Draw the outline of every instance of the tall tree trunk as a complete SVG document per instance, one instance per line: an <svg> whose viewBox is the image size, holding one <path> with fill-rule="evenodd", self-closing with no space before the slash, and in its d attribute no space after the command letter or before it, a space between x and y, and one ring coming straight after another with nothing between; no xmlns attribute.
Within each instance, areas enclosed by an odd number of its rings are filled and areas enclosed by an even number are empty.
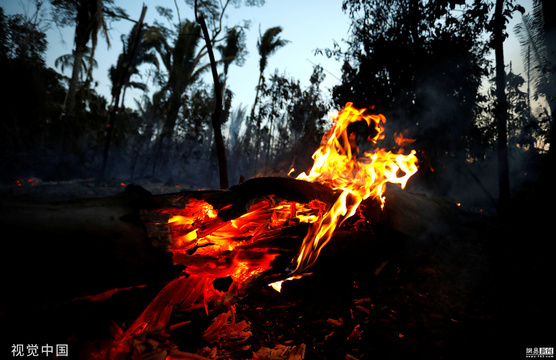
<svg viewBox="0 0 556 360"><path fill-rule="evenodd" d="M121 99L120 104L120 108L125 108L124 102L125 104L125 99L126 93L128 86L124 84L122 91Z"/></svg>
<svg viewBox="0 0 556 360"><path fill-rule="evenodd" d="M169 159L168 155L164 155L166 149L167 143L171 142L179 113L180 108L182 104L181 101L181 95L176 91L172 91L169 101L169 106L160 135L159 135L155 145L152 172L152 176L155 176L158 167L160 163L165 167Z"/></svg>
<svg viewBox="0 0 556 360"><path fill-rule="evenodd" d="M256 89L256 93L254 101L251 112L251 121L253 121L255 117L255 109L258 103L259 96L261 84L262 83L263 75L262 71L261 71Z"/></svg>
<svg viewBox="0 0 556 360"><path fill-rule="evenodd" d="M261 139L261 129L260 116L255 120L255 110L258 103L260 91L261 86L263 78L263 70L260 74L258 82L256 89L256 93L254 101L251 112L251 116L250 120L252 124L254 120L256 125L255 127L255 142L253 150L253 169L255 172L258 167L258 157L260 148L259 144Z"/></svg>
<svg viewBox="0 0 556 360"><path fill-rule="evenodd" d="M103 159L101 168L100 179L103 181L106 175L106 170L108 155L112 140L114 129L113 129L116 121L116 117L118 112L119 100L119 94L113 98L113 107L110 113L109 118L109 123L107 124L105 145L103 149Z"/></svg>
<svg viewBox="0 0 556 360"><path fill-rule="evenodd" d="M225 151L225 147L221 130L220 120L222 112L222 92L219 90L220 86L213 50L208 31L203 15L197 16L197 21L201 26L207 47L207 51L209 56L214 85L215 103L215 108L212 117L212 124L215 138L215 142L218 160L220 180L220 188L224 189L228 188L228 179L226 158Z"/></svg>
<svg viewBox="0 0 556 360"><path fill-rule="evenodd" d="M76 46L72 70L72 74L64 101L63 110L60 116L60 120L62 125L60 134L61 148L58 159L60 166L66 162L66 157L71 141L70 137L71 131L67 131L74 125L74 112L76 97L78 91L83 58L86 51L86 42L81 41L76 43ZM80 30L76 29L76 37Z"/></svg>
<svg viewBox="0 0 556 360"><path fill-rule="evenodd" d="M507 208L510 197L509 174L508 148L507 141L507 109L508 107L505 90L506 78L505 80L504 57L504 51L503 51L505 19L503 14L504 0L496 0L494 18L494 26L493 30L494 34L495 61L496 65L496 97L497 99L495 113L497 126L498 140L498 166L499 188L499 211L504 212Z"/></svg>
<svg viewBox="0 0 556 360"><path fill-rule="evenodd" d="M63 114L66 116L71 116L73 113L75 105L75 101L80 79L80 74L82 67L82 63L84 54L86 50L86 43L77 43L76 46L72 71L72 75L69 84L68 91L66 95L64 106L64 110Z"/></svg>

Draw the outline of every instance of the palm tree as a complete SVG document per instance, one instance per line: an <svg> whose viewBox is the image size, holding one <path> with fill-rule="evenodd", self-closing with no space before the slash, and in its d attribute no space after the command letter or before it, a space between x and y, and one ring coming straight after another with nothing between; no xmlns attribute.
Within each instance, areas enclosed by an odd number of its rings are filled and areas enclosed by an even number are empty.
<svg viewBox="0 0 556 360"><path fill-rule="evenodd" d="M147 8L146 5L143 9L140 20L135 24L126 40L123 40L123 52L118 56L117 64L109 69L109 77L112 83L112 92L114 107L119 99L122 107L123 106L126 89L128 87L134 87L142 90L146 90L146 84L131 80L131 76L139 74L138 67L143 64L151 64L158 68L159 64L158 59L152 51L153 47L146 43L143 36L143 21Z"/></svg>
<svg viewBox="0 0 556 360"><path fill-rule="evenodd" d="M88 46L87 49L83 55L81 61L81 68L79 74L79 81L84 81L83 74L90 74L89 66L91 65L95 68L99 67L97 61L90 56L91 49ZM69 54L62 55L56 59L54 64L62 73L67 68L73 67L75 63L75 51L71 51L73 53Z"/></svg>
<svg viewBox="0 0 556 360"><path fill-rule="evenodd" d="M264 76L264 72L268 63L268 57L275 53L280 48L286 45L290 41L279 38L279 35L282 31L282 27L278 26L267 29L262 36L261 34L257 43L257 48L260 56L259 65L260 74L258 82L256 94L253 106L251 112L251 119L254 119L255 109L258 103L259 95ZM260 128L260 118L257 121L257 128Z"/></svg>
<svg viewBox="0 0 556 360"><path fill-rule="evenodd" d="M146 34L146 39L147 43L154 47L158 53L168 73L168 78L162 89L153 95L153 102L156 107L163 109L165 115L162 129L155 146L155 150L153 166L153 175L156 169L157 163L160 157L164 143L172 137L180 109L182 106L182 96L188 86L195 82L204 70L210 65L198 66L199 55L195 52L201 37L201 28L195 23L188 20L180 24L178 35L172 48L167 42L165 37L160 29L150 28Z"/></svg>
<svg viewBox="0 0 556 360"><path fill-rule="evenodd" d="M556 169L556 123L555 119L556 109L556 19L554 16L556 9L556 2L549 0L534 0L533 18L542 24L542 29L539 29L542 34L543 46L546 48L547 60L542 70L547 72L543 75L547 78L547 83L543 86L550 110L550 126L549 141L550 145L541 176L540 175L538 186L539 200L546 201L547 195L552 196L551 200L556 196L554 190L553 182L554 176L554 169Z"/></svg>
<svg viewBox="0 0 556 360"><path fill-rule="evenodd" d="M255 109L258 103L260 91L264 78L264 72L268 63L268 58L280 48L286 45L290 41L279 38L279 35L282 31L282 27L278 26L267 29L262 36L261 34L257 43L257 48L260 56L259 65L260 74L257 87L256 94L250 117L252 122L255 118ZM259 115L256 120L256 125L255 129L257 134L256 139L255 149L260 149L258 145L260 143L261 133L261 119ZM255 168L257 167L257 155L256 150L254 154L255 158L254 160Z"/></svg>
<svg viewBox="0 0 556 360"><path fill-rule="evenodd" d="M92 62L97 44L97 33L102 32L109 45L108 28L105 19L105 2L111 3L111 0L52 0L52 4L55 12L61 13L65 13L65 19L60 20L63 25L67 25L71 22L75 22L75 33L74 38L75 48L73 53L74 63L71 77L64 107L64 115L72 114L75 102L82 66L83 58L87 51L87 44L91 41L90 55L91 63L88 69L87 79L91 79L92 66Z"/></svg>
<svg viewBox="0 0 556 360"><path fill-rule="evenodd" d="M228 75L229 67L233 62L241 63L246 52L245 47L244 40L245 34L241 28L234 27L228 30L225 45L216 46L221 55L221 61L223 64L223 79L221 89L222 94L224 95Z"/></svg>
<svg viewBox="0 0 556 360"><path fill-rule="evenodd" d="M117 115L119 108L120 97L123 89L124 96L122 96L121 103L123 107L123 98L125 95L125 90L128 86L132 86L146 90L146 84L130 81L131 76L138 73L138 66L143 63L151 63L158 67L158 62L156 57L145 44L142 40L143 22L148 7L144 6L139 20L133 27L124 45L123 53L119 55L117 65L110 68L109 73L110 80L112 81L112 108L110 112L109 123L107 129L106 139L103 154L103 160L101 170L101 178L104 178L108 156Z"/></svg>

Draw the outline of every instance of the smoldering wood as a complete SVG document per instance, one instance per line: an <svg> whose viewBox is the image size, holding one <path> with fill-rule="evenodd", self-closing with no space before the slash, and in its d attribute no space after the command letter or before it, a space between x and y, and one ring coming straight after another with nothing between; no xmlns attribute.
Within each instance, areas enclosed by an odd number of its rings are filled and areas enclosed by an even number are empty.
<svg viewBox="0 0 556 360"><path fill-rule="evenodd" d="M2 301L15 302L26 300L37 302L64 301L75 297L94 294L114 288L167 281L181 272L182 267L173 265L171 253L166 250L171 243L170 232L166 225L169 215L160 213L163 209L184 207L191 199L203 199L218 209L231 205L218 213L225 222L246 213L250 205L262 197L273 195L278 198L302 203L317 199L331 205L338 194L326 186L288 178L255 178L227 190L203 191L187 191L158 195L154 195L139 186L128 185L124 192L111 196L95 198L82 198L60 201L41 201L5 199L0 202L0 223L3 229L10 229L4 241L8 251L3 252L2 273L10 293ZM450 221L459 221L463 215L455 205L447 201L399 190L393 188L386 191L387 203L382 212L376 201L366 201L362 210L367 219L375 224L414 238L422 237L434 226L440 227ZM307 228L299 227L268 240L270 247L283 249L284 253L293 255L302 240ZM360 235L338 231L327 247L332 249L335 245L334 238L353 238ZM284 257L277 262L277 267L286 267L291 258ZM349 241L343 241L340 246L349 246ZM280 274L280 269L276 269L275 274Z"/></svg>

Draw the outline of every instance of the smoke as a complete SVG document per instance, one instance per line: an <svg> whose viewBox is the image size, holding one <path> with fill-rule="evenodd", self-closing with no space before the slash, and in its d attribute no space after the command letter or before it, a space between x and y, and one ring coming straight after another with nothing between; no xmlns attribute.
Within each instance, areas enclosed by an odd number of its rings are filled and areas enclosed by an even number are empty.
<svg viewBox="0 0 556 360"><path fill-rule="evenodd" d="M414 148L419 151L421 159L421 168L409 185L414 190L448 198L461 205L463 209L484 214L495 214L498 200L498 169L495 131L491 128L479 128L476 124L477 110L483 111L482 115L494 123L494 116L485 109L479 109L480 104L470 94L461 94L447 91L447 83L435 76L422 78L417 86L414 113L410 113L410 118L399 122L408 124L406 131L409 137L415 138ZM514 141L509 141L511 197L516 198L530 195L540 173L542 155L532 147L525 148ZM395 121L386 124L387 131L401 131L396 126Z"/></svg>

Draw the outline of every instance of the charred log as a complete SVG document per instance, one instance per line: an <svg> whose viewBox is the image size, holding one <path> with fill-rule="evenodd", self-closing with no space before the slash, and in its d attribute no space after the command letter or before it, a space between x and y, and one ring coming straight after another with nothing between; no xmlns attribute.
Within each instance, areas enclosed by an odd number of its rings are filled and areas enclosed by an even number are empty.
<svg viewBox="0 0 556 360"><path fill-rule="evenodd" d="M115 288L165 281L173 277L182 270L174 266L170 254L165 251L170 241L170 234L166 223L169 216L159 211L167 208L182 207L191 199L204 199L217 209L231 205L219 215L225 220L232 219L245 213L250 203L255 199L272 194L289 200L303 202L317 198L327 202L335 194L322 186L291 179L270 178L251 180L225 191L190 191L159 195L154 195L137 185L128 185L124 192L113 196L52 201L38 200L3 199L0 203L0 223L3 229L11 229L5 241L10 250L2 255L2 274L6 274L6 284L12 294L2 300L16 303L24 299L41 302L57 301L91 294ZM52 284L59 284L54 292ZM32 295L42 293L39 299Z"/></svg>
<svg viewBox="0 0 556 360"><path fill-rule="evenodd" d="M163 209L184 207L191 199L202 199L219 209L219 216L224 221L236 218L246 213L250 205L262 197L268 196L303 203L316 199L331 205L337 195L334 191L323 185L287 178L256 178L224 191L188 191L154 196L140 186L129 185L120 195L96 198L83 198L61 201L40 201L4 199L0 204L0 223L4 229L12 229L7 240L10 250L2 255L2 274L12 274L6 277L6 283L12 294L2 301L19 302L22 298L48 302L93 294L112 289L170 280L181 272L182 268L173 264L171 254L165 251L172 242L167 223L169 215L162 213ZM386 194L386 208L382 212L375 201L369 200L363 203L363 213L370 222L413 237L425 236L427 231L437 223L457 220L463 215L454 204L420 195L389 189ZM306 232L306 227L299 225L264 241L258 245L285 255L277 260L270 277L279 277L285 274L285 270ZM39 300L32 296L38 292L42 294ZM333 240L328 247L335 247ZM61 284L53 291L54 284Z"/></svg>

